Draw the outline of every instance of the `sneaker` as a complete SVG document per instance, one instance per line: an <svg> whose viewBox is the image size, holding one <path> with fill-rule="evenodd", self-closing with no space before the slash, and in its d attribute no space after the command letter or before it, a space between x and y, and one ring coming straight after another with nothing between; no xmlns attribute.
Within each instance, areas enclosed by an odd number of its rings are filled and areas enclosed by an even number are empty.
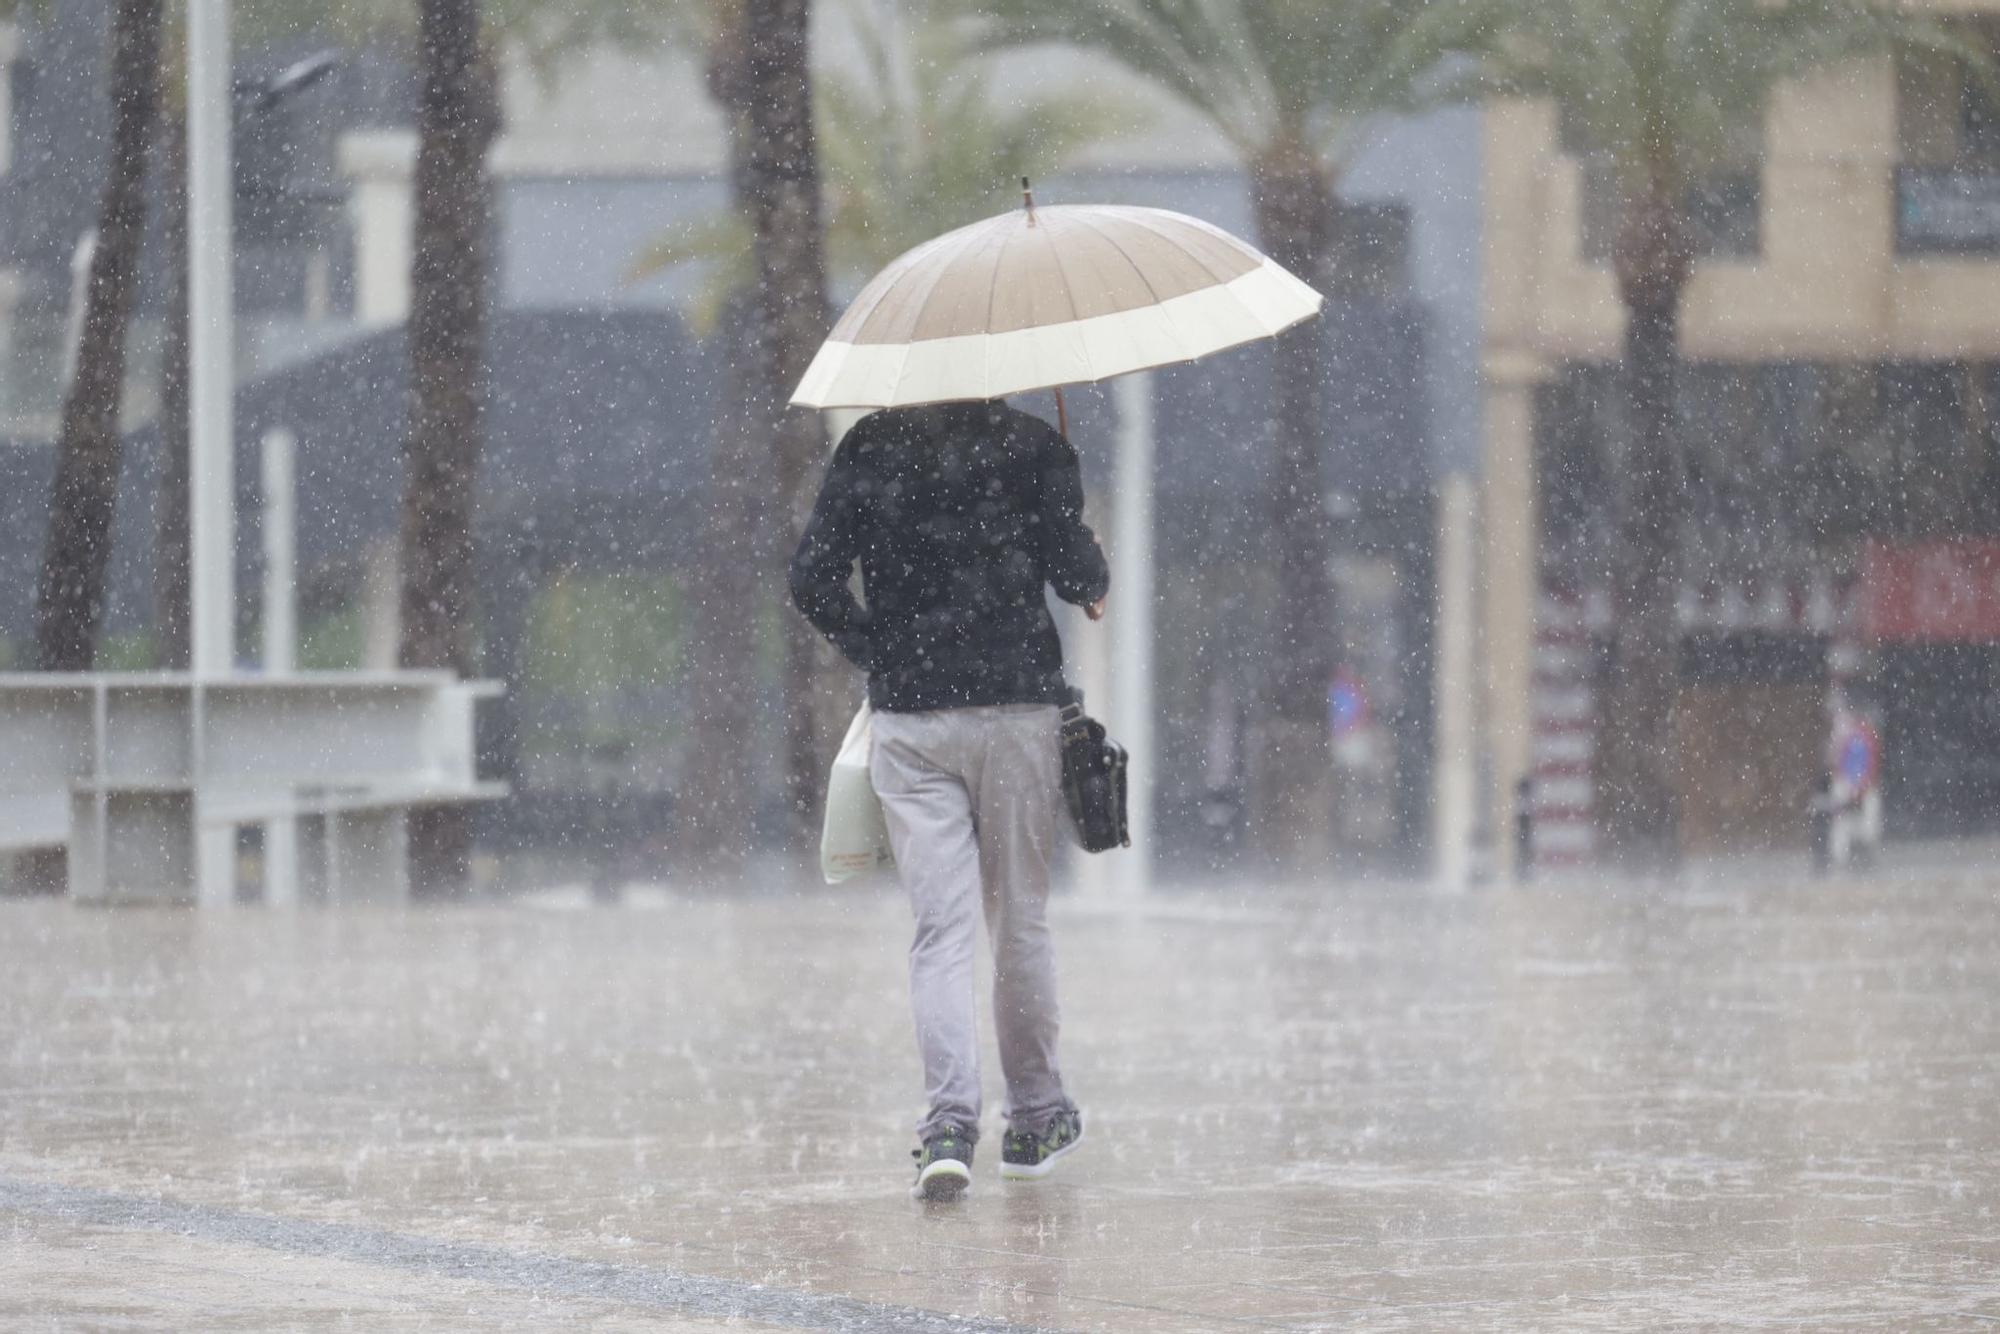
<svg viewBox="0 0 2000 1334"><path fill-rule="evenodd" d="M1003 1140L1000 1174L1006 1179L1034 1179L1047 1175L1058 1160L1078 1146L1083 1138L1083 1120L1080 1110L1071 1109L1058 1114L1040 1135L1009 1130Z"/></svg>
<svg viewBox="0 0 2000 1334"><path fill-rule="evenodd" d="M921 1149L912 1151L917 1167L917 1178L912 1190L913 1197L932 1202L956 1200L966 1189L971 1181L970 1167L974 1146L973 1141L954 1126L947 1128L925 1140Z"/></svg>

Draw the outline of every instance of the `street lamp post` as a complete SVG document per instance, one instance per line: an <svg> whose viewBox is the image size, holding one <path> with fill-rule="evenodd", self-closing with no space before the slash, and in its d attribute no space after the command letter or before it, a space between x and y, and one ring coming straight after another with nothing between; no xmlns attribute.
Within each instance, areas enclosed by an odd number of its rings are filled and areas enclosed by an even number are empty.
<svg viewBox="0 0 2000 1334"><path fill-rule="evenodd" d="M231 66L228 0L188 0L187 49L188 167L190 668L197 682L230 674L234 664L233 296ZM195 891L203 906L225 905L234 898L235 826L196 820ZM196 757L197 784L203 759Z"/></svg>
<svg viewBox="0 0 2000 1334"><path fill-rule="evenodd" d="M230 0L188 0L187 42L189 302L190 662L196 677L223 675L234 668L234 569L232 203Z"/></svg>
<svg viewBox="0 0 2000 1334"><path fill-rule="evenodd" d="M1149 886L1154 854L1154 670L1155 568L1154 535L1155 455L1151 374L1123 376L1112 385L1118 418L1113 526L1112 580L1109 613L1114 660L1108 714L1115 735L1130 751L1128 807L1132 847L1120 853L1119 884L1126 893L1138 892Z"/></svg>

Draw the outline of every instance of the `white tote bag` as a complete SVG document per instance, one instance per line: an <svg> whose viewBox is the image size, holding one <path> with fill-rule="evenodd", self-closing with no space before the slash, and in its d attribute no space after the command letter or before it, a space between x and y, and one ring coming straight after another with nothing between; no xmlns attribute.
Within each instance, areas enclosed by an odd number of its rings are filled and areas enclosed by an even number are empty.
<svg viewBox="0 0 2000 1334"><path fill-rule="evenodd" d="M864 873L894 865L883 811L868 772L872 745L872 710L865 702L856 714L831 768L825 802L821 850L821 869L827 884L837 884Z"/></svg>

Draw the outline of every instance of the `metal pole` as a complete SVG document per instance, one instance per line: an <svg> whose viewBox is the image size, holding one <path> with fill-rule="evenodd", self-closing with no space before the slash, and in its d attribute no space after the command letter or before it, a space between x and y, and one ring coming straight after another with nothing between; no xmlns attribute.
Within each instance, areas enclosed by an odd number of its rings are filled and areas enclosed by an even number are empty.
<svg viewBox="0 0 2000 1334"><path fill-rule="evenodd" d="M265 562L262 621L263 668L268 675L290 674L295 668L296 625L295 606L295 436L284 428L273 428L261 440L262 533Z"/></svg>
<svg viewBox="0 0 2000 1334"><path fill-rule="evenodd" d="M295 668L296 625L295 610L295 436L283 428L273 428L262 437L260 457L263 541L265 564L262 616L263 667L267 675L289 675ZM290 813L270 818L264 824L263 861L264 902L271 907L292 907L298 900L298 833L296 817Z"/></svg>
<svg viewBox="0 0 2000 1334"><path fill-rule="evenodd" d="M187 48L189 319L190 666L195 677L193 716L204 718L201 680L229 674L234 665L234 555L232 254L231 71L228 0L188 0ZM204 906L226 905L234 901L235 827L206 821L200 808L201 773L196 774L197 899ZM195 742L198 767L203 750L198 720Z"/></svg>
<svg viewBox="0 0 2000 1334"><path fill-rule="evenodd" d="M1103 622L1088 622L1081 608L1068 608L1065 613L1070 632L1065 637L1068 681L1084 692L1085 707L1118 738L1115 719L1104 711L1112 693L1110 657L1113 649L1106 636L1112 627ZM1122 862L1133 850L1114 850L1094 855L1075 849L1066 831L1064 838L1071 848L1070 858L1075 874L1074 886L1081 897L1102 900L1117 884L1121 889ZM1086 505L1086 514L1097 519L1095 505ZM1066 824L1069 818L1066 812L1060 816Z"/></svg>
<svg viewBox="0 0 2000 1334"><path fill-rule="evenodd" d="M1114 662L1108 726L1130 753L1128 776L1132 848L1111 854L1118 862L1119 887L1132 893L1150 884L1155 827L1153 804L1155 762L1154 637L1154 508L1155 448L1150 375L1134 373L1114 382L1114 398L1119 422L1116 454L1111 592L1108 606Z"/></svg>
<svg viewBox="0 0 2000 1334"><path fill-rule="evenodd" d="M1476 763L1476 604L1475 533L1477 500L1471 479L1465 473L1449 473L1440 486L1436 569L1437 665L1434 684L1435 740L1432 844L1437 883L1453 890L1469 884L1477 798Z"/></svg>
<svg viewBox="0 0 2000 1334"><path fill-rule="evenodd" d="M188 148L191 666L196 677L226 674L234 667L233 315L232 262L231 68L228 0L188 0L187 59Z"/></svg>

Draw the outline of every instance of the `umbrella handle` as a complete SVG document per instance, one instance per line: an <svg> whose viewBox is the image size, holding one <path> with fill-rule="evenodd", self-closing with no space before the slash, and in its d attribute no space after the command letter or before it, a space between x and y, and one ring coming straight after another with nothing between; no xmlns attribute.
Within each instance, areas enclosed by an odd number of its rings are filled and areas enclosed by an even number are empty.
<svg viewBox="0 0 2000 1334"><path fill-rule="evenodd" d="M1058 386L1054 388L1054 393L1057 410L1059 430L1062 436L1067 440L1068 434L1066 407L1062 389Z"/></svg>

